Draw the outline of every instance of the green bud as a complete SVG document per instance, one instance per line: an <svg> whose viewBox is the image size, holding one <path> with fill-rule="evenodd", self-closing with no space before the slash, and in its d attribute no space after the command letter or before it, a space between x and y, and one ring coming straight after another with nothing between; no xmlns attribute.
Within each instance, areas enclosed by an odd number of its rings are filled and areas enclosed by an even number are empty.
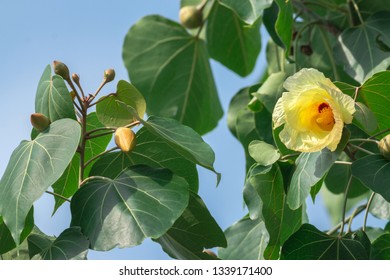
<svg viewBox="0 0 390 280"><path fill-rule="evenodd" d="M202 10L195 6L185 6L180 9L179 16L180 21L183 26L190 29L193 29L201 26L203 21L203 17Z"/></svg>
<svg viewBox="0 0 390 280"><path fill-rule="evenodd" d="M49 126L51 122L50 121L46 116L40 113L35 113L30 116L30 120L32 125L37 131L41 132L47 129Z"/></svg>
<svg viewBox="0 0 390 280"><path fill-rule="evenodd" d="M126 153L131 152L134 148L136 144L136 138L135 134L130 128L124 127L118 127L115 132L114 139L116 144L122 151Z"/></svg>
<svg viewBox="0 0 390 280"><path fill-rule="evenodd" d="M115 77L115 73L114 69L108 69L104 71L104 79L105 79L107 83L113 81Z"/></svg>
<svg viewBox="0 0 390 280"><path fill-rule="evenodd" d="M78 74L74 73L72 75L72 79L76 84L80 84L79 83L80 78Z"/></svg>
<svg viewBox="0 0 390 280"><path fill-rule="evenodd" d="M70 79L70 75L68 67L63 63L59 61L54 61L53 64L54 71L57 75L61 76L64 80L68 80Z"/></svg>
<svg viewBox="0 0 390 280"><path fill-rule="evenodd" d="M379 141L378 145L380 152L386 159L390 160L390 134L389 134L383 138Z"/></svg>

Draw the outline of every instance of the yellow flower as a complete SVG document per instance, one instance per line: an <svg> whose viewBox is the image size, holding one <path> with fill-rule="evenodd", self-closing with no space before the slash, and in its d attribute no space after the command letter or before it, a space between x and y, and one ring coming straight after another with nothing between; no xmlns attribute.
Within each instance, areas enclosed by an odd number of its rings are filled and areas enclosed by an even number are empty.
<svg viewBox="0 0 390 280"><path fill-rule="evenodd" d="M326 147L333 152L340 141L344 124L348 124L352 122L354 111L355 113L354 101L350 96L346 95L318 70L304 68L292 76L286 79L283 85L288 92L284 92L282 96L276 103L272 116L274 129L284 124L284 127L279 136L281 140L289 149L302 152L313 152L321 150Z"/></svg>

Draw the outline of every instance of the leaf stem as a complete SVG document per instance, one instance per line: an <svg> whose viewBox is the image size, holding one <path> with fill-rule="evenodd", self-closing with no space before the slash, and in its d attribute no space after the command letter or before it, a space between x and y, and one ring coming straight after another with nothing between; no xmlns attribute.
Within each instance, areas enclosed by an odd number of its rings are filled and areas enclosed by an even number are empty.
<svg viewBox="0 0 390 280"><path fill-rule="evenodd" d="M288 154L281 157L280 160L285 160L292 157L298 156L301 154L299 153L291 153L293 154Z"/></svg>
<svg viewBox="0 0 390 280"><path fill-rule="evenodd" d="M88 105L89 107L92 105L90 105L92 102L96 97L101 90L107 82L107 81L105 78L102 83L100 85L96 91L88 100Z"/></svg>
<svg viewBox="0 0 390 280"><path fill-rule="evenodd" d="M359 150L369 155L373 155L376 154L372 152L359 146L351 144L352 143L349 143L347 144L356 150Z"/></svg>
<svg viewBox="0 0 390 280"><path fill-rule="evenodd" d="M328 235L331 235L337 232L337 230L339 230L343 222L344 224L349 222L347 221L350 221L350 219L356 216L362 212L363 212L366 207L366 204L358 207L353 213L353 214L348 217L344 219L344 221L339 223L334 227L327 232Z"/></svg>
<svg viewBox="0 0 390 280"><path fill-rule="evenodd" d="M335 80L340 80L340 77L337 68L331 45L330 44L328 38L321 27L319 28L321 37L324 44L324 47L328 55L331 65Z"/></svg>
<svg viewBox="0 0 390 280"><path fill-rule="evenodd" d="M347 229L346 233L347 233L351 232L351 228L354 217L359 213L360 213L365 209L366 205L362 205L364 206L361 206L355 209L353 213L350 215ZM347 219L348 221L348 218Z"/></svg>
<svg viewBox="0 0 390 280"><path fill-rule="evenodd" d="M348 181L345 191L344 201L343 205L342 216L342 224L341 224L339 236L341 237L343 233L344 229L345 222L344 224L345 218L347 205L348 195L349 190L351 185L352 179L352 175L350 175Z"/></svg>
<svg viewBox="0 0 390 280"><path fill-rule="evenodd" d="M80 185L81 186L87 182L94 179L107 179L106 177L100 176L92 176L88 177L81 182Z"/></svg>
<svg viewBox="0 0 390 280"><path fill-rule="evenodd" d="M370 138L364 139L366 138L352 138L354 139L349 139L349 142L371 142L377 144L378 144L378 141L374 139Z"/></svg>
<svg viewBox="0 0 390 280"><path fill-rule="evenodd" d="M88 136L85 136L85 138L89 140L90 139L92 139L107 135L112 134L116 131L114 130L116 129L112 130L102 133Z"/></svg>
<svg viewBox="0 0 390 280"><path fill-rule="evenodd" d="M369 137L371 139L383 134L390 131L390 128L388 128L386 129L381 131Z"/></svg>
<svg viewBox="0 0 390 280"><path fill-rule="evenodd" d="M71 202L71 200L59 194L49 191L44 191L47 193L62 199L68 202Z"/></svg>
<svg viewBox="0 0 390 280"><path fill-rule="evenodd" d="M112 148L107 150L95 156L90 159L84 164L84 168L85 168L91 163L98 158L106 154L115 150L119 149L118 147L114 147Z"/></svg>
<svg viewBox="0 0 390 280"><path fill-rule="evenodd" d="M364 24L364 21L362 17L359 9L357 4L356 4L355 0L349 0L350 4L351 2L358 16L359 20L361 24Z"/></svg>
<svg viewBox="0 0 390 280"><path fill-rule="evenodd" d="M366 226L369 210L374 197L375 197L376 192L375 194L375 192L373 192L370 197L367 203L366 210L365 214L364 219L362 230L364 231L366 230Z"/></svg>
<svg viewBox="0 0 390 280"><path fill-rule="evenodd" d="M335 164L350 165L352 165L352 162L342 161L335 161Z"/></svg>
<svg viewBox="0 0 390 280"><path fill-rule="evenodd" d="M91 102L87 105L90 107L92 107L103 101L107 98L111 96L113 96L117 94L115 93L111 93L109 94L104 96L95 102L91 103ZM92 101L91 99L90 101Z"/></svg>

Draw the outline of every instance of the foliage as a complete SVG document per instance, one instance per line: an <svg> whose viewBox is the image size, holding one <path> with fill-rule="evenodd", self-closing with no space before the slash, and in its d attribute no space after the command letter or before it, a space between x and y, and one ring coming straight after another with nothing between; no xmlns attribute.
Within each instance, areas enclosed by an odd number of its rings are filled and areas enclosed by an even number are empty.
<svg viewBox="0 0 390 280"><path fill-rule="evenodd" d="M57 61L45 68L37 87L33 125L31 140L23 140L13 152L0 182L0 259L86 259L89 249L103 251L140 245L146 237L156 241L170 257L180 259L216 259L204 249L217 248L219 259L389 259L390 245L389 228L373 229L366 225L368 212L383 220L390 220L390 162L378 148L378 141L390 133L390 15L381 0L334 0L330 1L282 0L181 0L181 7L194 6L188 10L201 15L203 19L184 24L156 15L146 16L130 28L124 39L123 60L132 83L122 80L118 82L116 92L105 95L100 93L106 84L114 80L115 72L111 69L106 70L101 84L93 94L85 95L78 74L70 75L67 65ZM261 47L260 28L263 24L270 36L266 51L266 69L259 83L243 88L232 97L227 113L227 125L233 136L243 145L246 162L246 175L243 186L243 200L249 213L224 231L220 227L199 195L198 166L214 173L218 184L221 176L214 167L215 154L201 136L216 128L223 112L210 64L212 58L241 77L248 76L256 66ZM298 152L287 144L283 126L275 125L275 121L284 117L285 106L280 100L289 97L289 118L282 121L307 136L310 132L297 125L317 121L321 117L332 121L314 132L325 138L343 112L343 108L334 109L328 95L337 86L342 93L337 98L353 100L355 107L352 123L342 121L336 150L326 148L308 152ZM52 194L55 200L54 212L65 203L70 203L72 222L58 237L47 236L34 225L33 204L46 192ZM296 85L303 94L319 94L327 100L317 104L313 113L306 98L298 99L304 109L295 112L291 79L299 80L303 68L315 68L330 80L307 80L318 87L305 87L304 80ZM331 218L339 224L325 232L314 227L307 218L306 205L309 194L313 201L321 193L332 209ZM118 146L110 146L112 135L130 129L136 134L122 134ZM354 218L362 212L366 212L363 222L355 231L350 228Z"/></svg>

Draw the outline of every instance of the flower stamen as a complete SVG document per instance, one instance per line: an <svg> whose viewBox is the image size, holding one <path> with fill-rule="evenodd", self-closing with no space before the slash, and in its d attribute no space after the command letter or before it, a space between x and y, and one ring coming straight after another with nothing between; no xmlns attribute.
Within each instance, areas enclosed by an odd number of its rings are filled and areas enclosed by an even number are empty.
<svg viewBox="0 0 390 280"><path fill-rule="evenodd" d="M331 131L333 128L335 123L334 116L332 110L328 104L324 102L318 106L318 117L316 118L316 122L319 127L323 130L327 131Z"/></svg>

